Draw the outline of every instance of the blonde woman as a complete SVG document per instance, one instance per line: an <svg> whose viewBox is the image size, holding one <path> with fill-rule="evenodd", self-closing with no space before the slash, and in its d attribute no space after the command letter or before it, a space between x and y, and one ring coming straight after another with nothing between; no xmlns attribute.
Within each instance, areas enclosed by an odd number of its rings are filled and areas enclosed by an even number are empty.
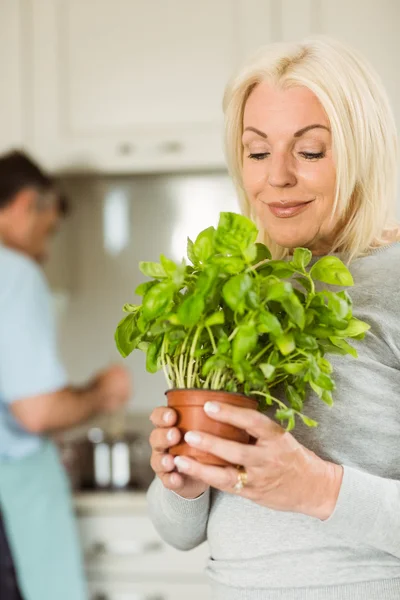
<svg viewBox="0 0 400 600"><path fill-rule="evenodd" d="M371 329L360 346L357 364L344 357L333 357L337 384L335 409L329 410L311 395L308 401L309 411L320 423L314 430L299 426L292 436L262 413L210 403L204 408L212 418L244 428L258 440L254 446L245 446L193 431L186 434L187 443L244 466L237 492L237 469L202 465L191 459L170 456L167 449L181 438L172 409L158 408L153 412L152 465L157 476L148 493L151 516L162 537L170 544L187 551L208 539L211 557L207 569L215 598L222 600L392 600L400 598L400 248L394 219L397 161L395 124L384 89L375 73L353 50L329 39L316 39L293 45L276 45L262 50L229 84L224 98L228 163L245 211L255 219L275 257L285 256L296 246L308 247L315 256L337 253L349 263L356 283L352 291L355 315L371 324Z"/></svg>

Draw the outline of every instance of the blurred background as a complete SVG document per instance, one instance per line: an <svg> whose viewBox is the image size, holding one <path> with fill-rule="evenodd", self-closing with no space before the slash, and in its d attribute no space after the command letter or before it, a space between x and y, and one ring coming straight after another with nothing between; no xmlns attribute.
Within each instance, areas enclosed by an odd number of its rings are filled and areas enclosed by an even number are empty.
<svg viewBox="0 0 400 600"><path fill-rule="evenodd" d="M310 34L323 33L348 42L361 51L378 70L388 91L398 124L400 120L400 78L398 74L400 1L394 0L195 0L0 0L0 153L16 147L27 151L58 179L73 208L55 241L52 256L46 268L55 306L61 352L72 383L81 384L98 368L120 360L112 339L125 302L136 303L135 288L143 279L137 267L139 260L157 260L161 252L178 261L185 253L187 236L194 237L202 229L216 223L221 210L239 210L234 191L226 171L222 142L222 97L225 84L238 65L261 45L280 40L298 40ZM206 551L201 548L179 558L158 539L145 514L144 492L151 480L147 438L151 428L148 418L153 407L164 403L165 384L161 374L147 375L141 354L125 360L134 378L134 392L126 411L105 419L97 419L58 438L64 463L71 478L93 600L158 600L208 597L202 573Z"/></svg>

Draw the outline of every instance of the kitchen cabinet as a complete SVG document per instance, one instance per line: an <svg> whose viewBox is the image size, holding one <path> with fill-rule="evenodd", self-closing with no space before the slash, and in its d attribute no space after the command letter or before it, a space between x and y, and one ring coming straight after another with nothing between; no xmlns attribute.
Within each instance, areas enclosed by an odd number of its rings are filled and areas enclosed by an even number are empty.
<svg viewBox="0 0 400 600"><path fill-rule="evenodd" d="M25 42L26 23L24 17L23 8L25 3L21 0L2 0L0 10L0 80L1 84L0 105L0 153L15 147L21 147L26 143L26 133L27 103L29 99L28 84L27 60Z"/></svg>
<svg viewBox="0 0 400 600"><path fill-rule="evenodd" d="M95 4L78 0L3 0L1 7L0 32L0 77L3 85L0 100L0 150L15 145L23 145L34 152L35 156L53 171L76 171L89 170L110 173L164 172L186 169L222 168L225 164L222 140L223 120L221 103L225 84L242 60L262 45L281 40L292 41L317 33L327 34L349 42L368 57L381 74L400 122L400 83L396 64L400 43L396 30L400 15L400 3L392 0L302 0L205 0L198 2L183 0L155 0L151 3L134 0L97 0Z"/></svg>
<svg viewBox="0 0 400 600"><path fill-rule="evenodd" d="M263 43L271 42L277 29L272 22L277 13L275 0L205 0L198 2L183 0L159 0L149 3L132 0L97 0L95 11L91 3L78 0L32 0L33 77L35 106L34 121L35 146L39 157L52 169L91 169L112 172L168 171L177 169L220 167L224 165L222 141L222 99L225 83L243 57Z"/></svg>
<svg viewBox="0 0 400 600"><path fill-rule="evenodd" d="M210 598L209 586L204 585L160 583L155 582L151 584L120 584L106 585L90 584L89 589L89 596L90 600L189 600L206 600Z"/></svg>
<svg viewBox="0 0 400 600"><path fill-rule="evenodd" d="M145 494L136 492L123 492L115 494L107 493L75 494L75 504L91 600L187 600L206 600L211 597L209 587L203 572L208 558L208 547L204 544L190 552L181 552L169 546L160 538L147 515Z"/></svg>

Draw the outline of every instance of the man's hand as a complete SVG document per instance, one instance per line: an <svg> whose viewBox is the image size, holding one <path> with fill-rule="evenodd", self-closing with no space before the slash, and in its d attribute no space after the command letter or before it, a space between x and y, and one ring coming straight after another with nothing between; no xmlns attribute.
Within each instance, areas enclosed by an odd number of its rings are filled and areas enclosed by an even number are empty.
<svg viewBox="0 0 400 600"><path fill-rule="evenodd" d="M93 382L93 387L99 391L99 412L111 413L116 411L126 404L132 395L132 385L130 375L126 369L118 365L114 365L98 373Z"/></svg>

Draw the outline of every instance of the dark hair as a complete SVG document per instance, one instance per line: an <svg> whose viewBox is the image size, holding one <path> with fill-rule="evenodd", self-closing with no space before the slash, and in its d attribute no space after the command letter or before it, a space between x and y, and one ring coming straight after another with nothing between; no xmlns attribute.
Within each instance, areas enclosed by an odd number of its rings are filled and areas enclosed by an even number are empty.
<svg viewBox="0 0 400 600"><path fill-rule="evenodd" d="M33 188L40 192L48 192L53 191L56 193L58 209L61 215L66 215L68 211L68 199L58 191L52 178L47 174L24 152L15 150L7 153L0 156L0 210L12 203L17 194L26 188Z"/></svg>

